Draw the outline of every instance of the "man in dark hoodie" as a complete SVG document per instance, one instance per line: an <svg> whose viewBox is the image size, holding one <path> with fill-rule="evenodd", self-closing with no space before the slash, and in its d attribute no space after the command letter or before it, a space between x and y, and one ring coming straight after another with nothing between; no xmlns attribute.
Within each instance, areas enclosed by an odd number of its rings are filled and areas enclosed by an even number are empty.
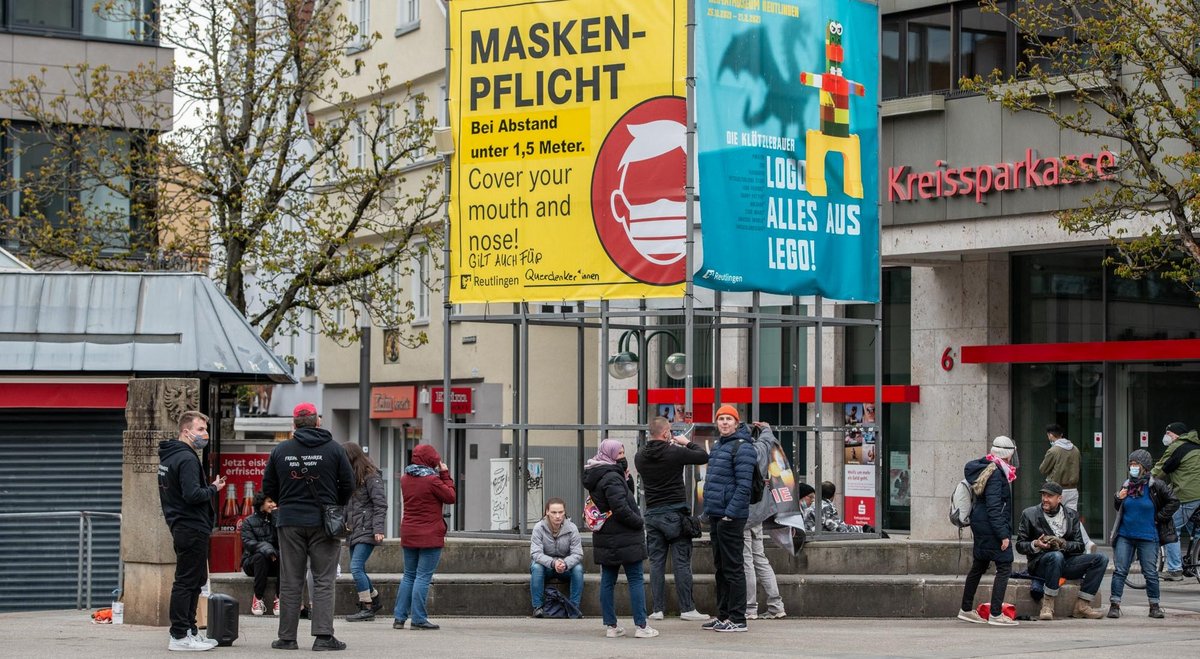
<svg viewBox="0 0 1200 659"><path fill-rule="evenodd" d="M314 578L311 632L314 637L313 650L345 650L346 644L333 637L334 581L341 542L326 535L323 524L322 507L328 505L346 506L353 492L355 478L346 452L320 424L320 418L313 403L302 403L293 408L294 432L292 438L277 445L271 454L263 475L263 492L279 505L275 515L278 532L280 556L280 615L277 640L272 642L273 649L298 649L296 638L306 568L310 561Z"/></svg>
<svg viewBox="0 0 1200 659"><path fill-rule="evenodd" d="M701 627L719 632L747 632L745 575L742 552L744 531L749 514L752 484L758 459L749 428L741 423L737 410L733 406L723 405L716 411L715 420L720 437L711 451L703 489L704 512L710 522L710 538L713 550L718 611L715 618Z"/></svg>
<svg viewBox="0 0 1200 659"><path fill-rule="evenodd" d="M172 535L174 551L177 557L175 575L169 603L170 637L168 651L199 651L212 649L218 642L200 637L196 623L196 613L199 595L208 577L207 568L210 536L215 522L213 499L226 480L218 475L211 485L207 484L202 463L196 452L208 444L208 417L197 411L187 411L179 418L179 437L175 440L160 442L158 452L159 458L158 479L161 508Z"/></svg>
<svg viewBox="0 0 1200 659"><path fill-rule="evenodd" d="M683 531L682 520L691 513L683 477L684 468L688 465L700 465L708 462L708 455L704 448L693 443L683 436L673 436L669 420L659 415L651 421L648 428L649 440L636 455L635 464L644 488L646 509L644 514L650 569L652 600L651 619L662 620L665 609L665 569L668 550L672 553L677 598L683 620L702 621L709 618L695 609L692 591L691 557L692 553L692 537Z"/></svg>

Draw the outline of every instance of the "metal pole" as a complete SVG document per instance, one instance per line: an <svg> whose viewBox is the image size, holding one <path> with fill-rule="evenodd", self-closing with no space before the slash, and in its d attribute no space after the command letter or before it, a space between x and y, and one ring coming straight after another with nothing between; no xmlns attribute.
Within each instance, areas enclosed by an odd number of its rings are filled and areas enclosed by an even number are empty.
<svg viewBox="0 0 1200 659"><path fill-rule="evenodd" d="M882 325L882 310L883 306L882 300L875 305L874 350L874 367L875 371L874 392L874 398L876 417L874 429L876 436L875 444L876 452L874 463L876 491L874 517L876 529L883 529L883 499L885 490L884 485L884 472L882 468L884 461L885 454L884 442L887 438L883 436L881 419L883 418L882 389L883 372Z"/></svg>
<svg viewBox="0 0 1200 659"><path fill-rule="evenodd" d="M522 379L522 354L521 329L519 324L512 324L512 353L513 357L512 390L512 409L511 414L515 422L514 426L518 426L524 421L519 417L524 390ZM520 524L517 519L518 513L518 498L522 490L522 486L518 484L521 460L520 451L520 427L514 427L512 431L511 472L512 481L509 487L512 499L510 504L511 522L510 528L516 530L520 528ZM520 313L522 305L514 302L513 307L514 316Z"/></svg>
<svg viewBox="0 0 1200 659"><path fill-rule="evenodd" d="M695 216L696 197L695 192L696 147L695 104L695 31L696 25L695 0L687 0L686 46L687 59L686 68L686 154L685 209L687 228L685 247L685 290L684 294L685 316L684 350L686 358L684 420L678 420L686 423L693 411L695 359L694 316L694 289L693 272L694 268Z"/></svg>
<svg viewBox="0 0 1200 659"><path fill-rule="evenodd" d="M585 432L582 427L585 422L585 351L585 328L582 319L577 329L577 358L576 362L577 376L577 422L580 426L576 433L577 449L575 489L576 489L575 505L582 505L584 498L584 489L582 484L583 466L585 459ZM583 312L583 306L582 302L577 302L577 310Z"/></svg>
<svg viewBox="0 0 1200 659"><path fill-rule="evenodd" d="M523 426L520 431L521 448L520 453L522 457L519 474L520 490L521 495L518 502L518 507L520 516L518 530L521 535L525 535L528 515L528 481L527 477L528 469L529 447L528 428L523 425L529 423L529 395L528 391L529 361L529 326L527 314L528 306L524 302L521 306L521 322L520 329L521 351L521 374L520 385L522 390L521 405L521 422Z"/></svg>
<svg viewBox="0 0 1200 659"><path fill-rule="evenodd" d="M609 350L610 333L609 326L609 300L601 300L600 304L601 312L601 331L600 344L602 348L599 357L599 366L601 373L600 410L601 439L606 438L608 433L608 426L610 418L609 408L610 386L610 376L607 366L607 354Z"/></svg>
<svg viewBox="0 0 1200 659"><path fill-rule="evenodd" d="M721 328L721 319L720 315L723 310L723 296L721 291L714 291L714 314L712 318L713 352L713 368L712 372L714 393L713 410L713 420L715 423L715 413L722 403L722 384L721 369L722 351Z"/></svg>
<svg viewBox="0 0 1200 659"><path fill-rule="evenodd" d="M646 316L643 312L639 317L639 324L641 328L637 333L639 362L637 385L638 393L637 418L635 423L643 428L638 431L636 444L639 448L644 444L646 436L644 428L648 423L649 419L648 389L649 373L651 361L648 350L649 344L646 328ZM639 310L644 312L647 307L645 299L641 299L639 303Z"/></svg>
<svg viewBox="0 0 1200 659"><path fill-rule="evenodd" d="M360 324L360 332L359 336L360 344L360 368L358 388L359 407L358 420L358 439L360 446L367 452L369 448L370 416L371 356L371 328L368 314L364 305L364 314Z"/></svg>
<svg viewBox="0 0 1200 659"><path fill-rule="evenodd" d="M760 419L760 358L761 324L758 316L761 311L761 295L760 291L753 291L752 296L752 313L750 338L751 342L750 361L748 372L750 380L752 395L750 421L756 421Z"/></svg>
<svg viewBox="0 0 1200 659"><path fill-rule="evenodd" d="M93 582L93 563L94 559L93 550L93 536L92 521L85 511L82 515L85 522L85 526L87 533L86 543L87 551L87 595L86 602L89 610L92 606Z"/></svg>
<svg viewBox="0 0 1200 659"><path fill-rule="evenodd" d="M823 297L818 295L815 299L814 303L816 315L816 332L814 344L815 353L814 386L814 417L815 435L814 440L815 456L814 463L815 469L813 486L819 489L820 484L823 480L823 470L822 466L823 454L822 437L823 415L822 407L823 401L822 389L823 383L823 332L824 326Z"/></svg>
<svg viewBox="0 0 1200 659"><path fill-rule="evenodd" d="M792 410L791 423L795 426L805 425L800 421L800 394L801 380L807 374L800 371L800 326L793 321L787 328L791 349L791 360ZM806 476L807 472L800 460L802 436L799 430L792 431L793 443L791 461L793 471ZM793 296L791 301L792 315L798 315L800 305L798 296Z"/></svg>
<svg viewBox="0 0 1200 659"><path fill-rule="evenodd" d="M83 514L79 512L79 519L77 546L77 609L83 609L83 581L84 559L84 527L85 523Z"/></svg>
<svg viewBox="0 0 1200 659"><path fill-rule="evenodd" d="M452 366L451 319L453 308L450 299L451 230L450 197L452 186L452 153L442 153L444 172L444 192L446 196L444 202L443 251L443 275L442 286L443 308L443 401L442 428L442 446L444 452L449 452L451 434L450 429L451 411L451 380ZM450 20L445 23L445 53L444 74L445 86L444 111L449 125L451 88L450 79L452 51L450 45ZM454 527L459 531L465 527L465 522L455 513L454 518ZM454 475L465 471L461 464L453 464ZM463 461L463 456L455 455L455 463Z"/></svg>

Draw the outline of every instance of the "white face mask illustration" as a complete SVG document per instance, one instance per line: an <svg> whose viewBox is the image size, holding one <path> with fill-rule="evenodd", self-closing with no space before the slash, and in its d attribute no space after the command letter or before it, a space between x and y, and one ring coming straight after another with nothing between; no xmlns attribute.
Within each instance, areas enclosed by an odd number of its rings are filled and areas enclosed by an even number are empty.
<svg viewBox="0 0 1200 659"><path fill-rule="evenodd" d="M623 157L619 167L621 175L620 186L611 193L610 204L613 215L622 225L631 243L641 256L650 262L659 265L670 265L684 257L687 227L686 202L663 198L648 203L632 204L625 192L630 163L651 160L685 147L686 134L683 125L675 121L661 120L627 127L634 137Z"/></svg>

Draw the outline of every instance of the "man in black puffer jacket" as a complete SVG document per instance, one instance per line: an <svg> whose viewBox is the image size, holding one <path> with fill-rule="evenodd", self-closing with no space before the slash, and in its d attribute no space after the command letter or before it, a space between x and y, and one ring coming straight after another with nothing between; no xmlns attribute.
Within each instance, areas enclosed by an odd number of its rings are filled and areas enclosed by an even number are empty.
<svg viewBox="0 0 1200 659"><path fill-rule="evenodd" d="M278 543L273 514L278 506L261 491L255 494L253 502L254 513L241 521L241 536L243 548L241 563L243 571L254 579L254 591L251 612L255 616L263 615L266 609L264 601L266 587L270 578L276 579L276 595L272 609L275 615L279 614L278 582L279 568Z"/></svg>

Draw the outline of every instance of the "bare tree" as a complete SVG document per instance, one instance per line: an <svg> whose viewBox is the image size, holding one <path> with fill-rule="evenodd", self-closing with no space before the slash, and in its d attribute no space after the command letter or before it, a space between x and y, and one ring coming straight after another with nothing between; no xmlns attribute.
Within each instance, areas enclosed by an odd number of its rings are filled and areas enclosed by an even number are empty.
<svg viewBox="0 0 1200 659"><path fill-rule="evenodd" d="M47 71L7 85L0 98L28 121L9 125L8 175L1 185L18 200L0 211L0 227L36 260L94 269L165 269L201 261L264 339L304 324L302 310L312 310L318 330L337 339L353 338L356 327L335 322L336 309L371 314L377 324L402 328L412 317L412 303L400 303L415 259L424 254L436 259L441 233L435 219L443 200L440 163L426 161L433 122L424 114L426 99L404 83L393 83L384 66L375 71L367 95L357 98L339 88L339 81L357 73L347 68L347 53L380 38L363 34L340 13L338 0L180 0L162 8L161 17L135 16L141 30L162 24L161 43L176 47L177 63L163 68L150 62L127 73L84 61L67 69L74 85L52 90ZM330 119L317 123L308 109L313 103L334 108ZM98 9L116 15L131 6L127 0L107 0ZM353 158L346 145L351 139L365 141L367 158ZM173 129L172 105L162 99L173 90L181 106ZM402 335L406 345L423 343L424 333Z"/></svg>

